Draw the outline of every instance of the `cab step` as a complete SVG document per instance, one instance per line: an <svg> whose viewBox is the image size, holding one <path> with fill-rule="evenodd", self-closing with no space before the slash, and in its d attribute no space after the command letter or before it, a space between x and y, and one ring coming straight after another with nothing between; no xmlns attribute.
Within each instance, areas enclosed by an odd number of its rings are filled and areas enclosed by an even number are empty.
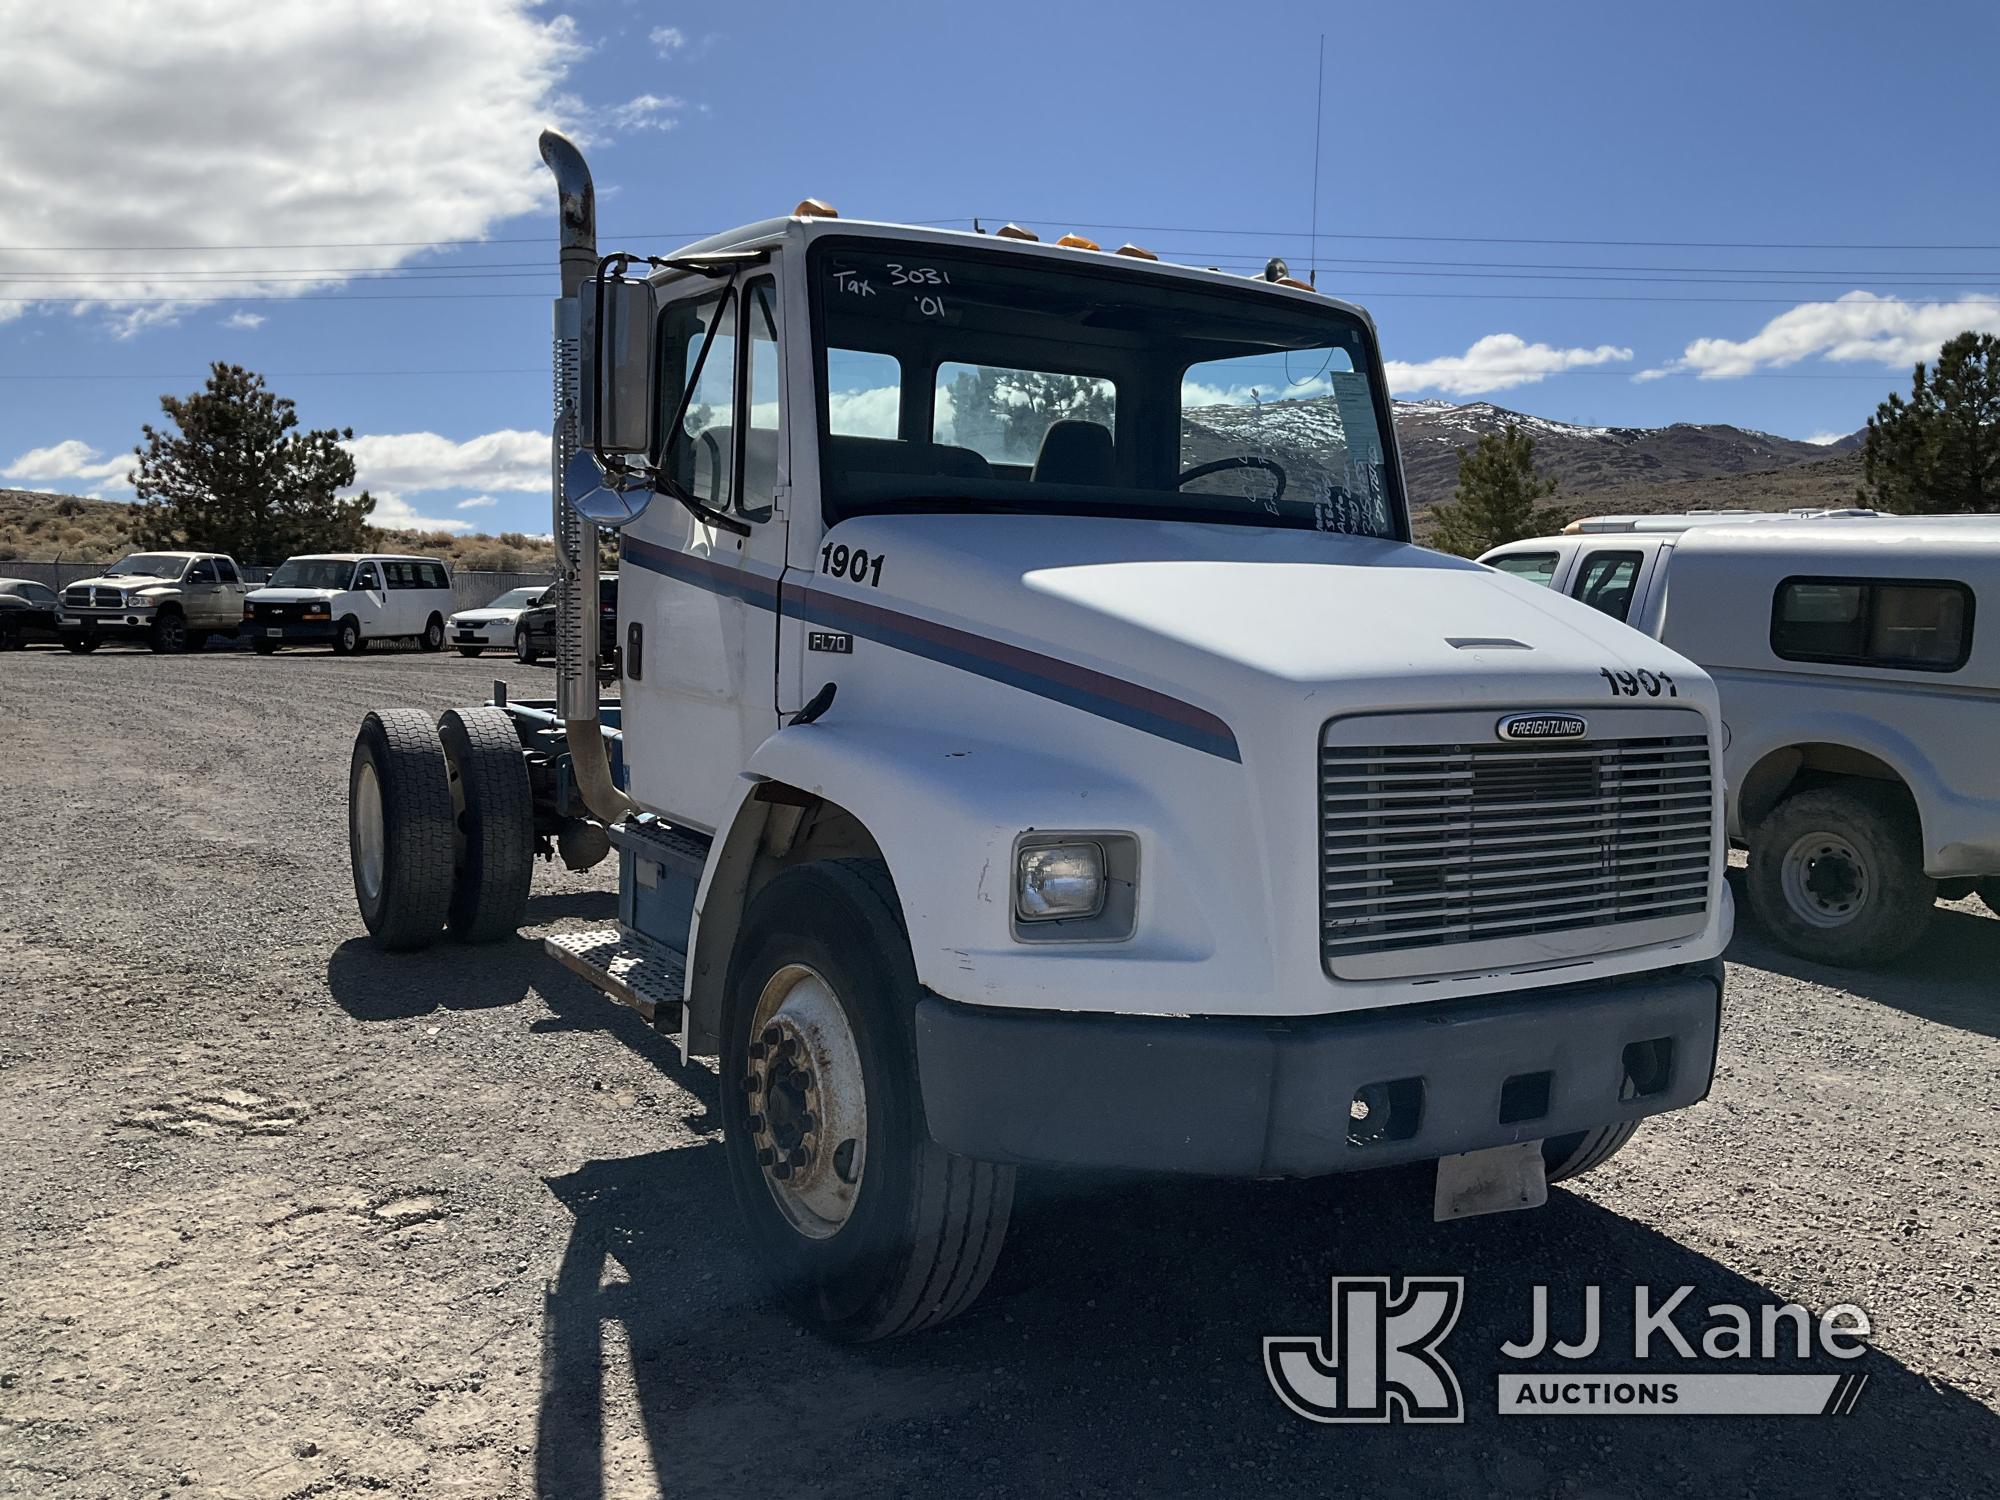
<svg viewBox="0 0 2000 1500"><path fill-rule="evenodd" d="M660 1030L675 1035L682 1031L685 955L647 936L621 926L552 935L544 940L545 951L554 959L615 1000L633 1009Z"/></svg>

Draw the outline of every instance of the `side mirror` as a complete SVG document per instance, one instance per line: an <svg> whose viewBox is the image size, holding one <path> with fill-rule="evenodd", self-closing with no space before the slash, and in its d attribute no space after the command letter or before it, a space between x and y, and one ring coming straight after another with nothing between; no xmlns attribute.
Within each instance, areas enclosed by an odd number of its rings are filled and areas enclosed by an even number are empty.
<svg viewBox="0 0 2000 1500"><path fill-rule="evenodd" d="M653 446L655 353L658 307L654 285L640 278L605 276L585 280L580 293L580 346L582 357L580 418L581 446L595 451L602 463L651 452Z"/></svg>

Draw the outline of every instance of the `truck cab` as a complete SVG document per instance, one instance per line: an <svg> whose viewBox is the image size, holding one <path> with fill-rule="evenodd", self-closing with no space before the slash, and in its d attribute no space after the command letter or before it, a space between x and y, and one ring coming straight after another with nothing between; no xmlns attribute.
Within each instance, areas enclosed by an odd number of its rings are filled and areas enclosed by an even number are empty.
<svg viewBox="0 0 2000 1500"><path fill-rule="evenodd" d="M250 590L233 559L223 554L189 551L155 551L130 554L97 577L79 580L63 587L58 625L66 648L85 655L107 640L140 641L162 655L202 649L211 636L236 637L244 616L244 601Z"/></svg>
<svg viewBox="0 0 2000 1500"><path fill-rule="evenodd" d="M568 143L544 137L565 214L556 527L564 590L555 703L370 716L356 750L351 806L363 919L390 946L512 931L527 891L493 829L598 827L620 860L620 925L548 940L552 954L720 1065L731 1179L753 1246L799 1316L841 1338L879 1338L938 1322L970 1303L996 1257L1019 1164L1299 1177L1438 1158L1441 1217L1541 1203L1548 1183L1604 1163L1644 1118L1702 1099L1713 1073L1731 908L1724 877L1715 689L1697 666L1584 606L1413 545L1375 329L1366 313L1283 275L1257 281L1014 229L987 236L842 220L820 203L651 261L595 253L587 171ZM619 529L621 692L612 729L588 649L599 525ZM433 763L460 828L450 869L420 837ZM483 737L512 721L524 769L487 774Z"/></svg>

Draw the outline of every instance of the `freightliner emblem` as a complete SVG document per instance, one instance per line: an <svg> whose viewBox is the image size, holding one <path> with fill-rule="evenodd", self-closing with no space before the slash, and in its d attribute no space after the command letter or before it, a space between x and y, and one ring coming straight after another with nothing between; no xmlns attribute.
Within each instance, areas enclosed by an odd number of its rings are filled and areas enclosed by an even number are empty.
<svg viewBox="0 0 2000 1500"><path fill-rule="evenodd" d="M1577 714L1519 714L1502 718L1497 724L1497 733L1500 739L1508 741L1534 741L1575 740L1587 737L1589 730L1587 720Z"/></svg>

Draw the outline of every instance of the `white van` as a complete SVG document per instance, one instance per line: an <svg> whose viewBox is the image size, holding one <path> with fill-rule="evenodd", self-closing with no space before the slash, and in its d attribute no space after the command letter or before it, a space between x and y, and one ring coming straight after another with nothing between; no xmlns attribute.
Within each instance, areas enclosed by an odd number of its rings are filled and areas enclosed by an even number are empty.
<svg viewBox="0 0 2000 1500"><path fill-rule="evenodd" d="M401 555L322 554L293 557L280 566L265 586L249 594L244 625L258 653L268 654L287 644L330 643L335 654L348 655L364 650L371 640L414 639L428 652L443 648L447 620L455 606L454 584L446 564L434 559Z"/></svg>
<svg viewBox="0 0 2000 1500"><path fill-rule="evenodd" d="M1677 532L1587 530L1507 544L1480 559L1499 570L1570 595L1662 641L1709 670L1723 694L1730 835L1750 850L1750 902L1778 942L1805 958L1854 965L1884 962L1921 941L1933 901L1979 894L2000 914L2000 782L1991 743L2000 701L2000 634L1979 622L1979 598L2000 599L2000 518L1854 516L1769 524L1689 524ZM1635 697L1655 691L1644 675L1605 673L1613 692Z"/></svg>

